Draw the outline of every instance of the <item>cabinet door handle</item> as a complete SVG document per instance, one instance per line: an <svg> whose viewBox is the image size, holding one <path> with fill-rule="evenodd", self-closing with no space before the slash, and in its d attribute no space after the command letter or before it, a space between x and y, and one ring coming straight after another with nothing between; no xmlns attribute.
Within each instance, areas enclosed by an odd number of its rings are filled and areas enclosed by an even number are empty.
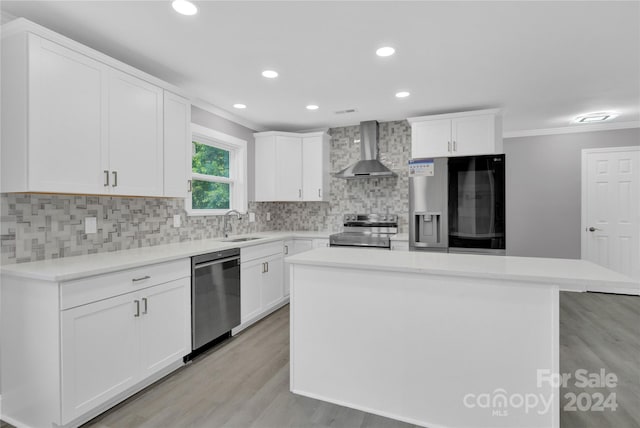
<svg viewBox="0 0 640 428"><path fill-rule="evenodd" d="M118 183L118 175L117 171L113 171L112 173L113 175L113 179L114 183L113 183L112 187L117 187Z"/></svg>
<svg viewBox="0 0 640 428"><path fill-rule="evenodd" d="M132 281L133 282L137 282L146 280L152 278L148 275L145 275L147 276L137 278L133 278Z"/></svg>
<svg viewBox="0 0 640 428"><path fill-rule="evenodd" d="M285 245L284 248L285 251L284 252L285 255L288 255L289 253L288 245Z"/></svg>
<svg viewBox="0 0 640 428"><path fill-rule="evenodd" d="M457 145L455 139L453 142L453 150L454 152L457 151Z"/></svg>
<svg viewBox="0 0 640 428"><path fill-rule="evenodd" d="M303 190L299 189L299 198L302 198L302 191Z"/></svg>
<svg viewBox="0 0 640 428"><path fill-rule="evenodd" d="M268 274L269 270L269 264L270 263L266 262L266 271Z"/></svg>
<svg viewBox="0 0 640 428"><path fill-rule="evenodd" d="M265 266L266 264L264 261L262 264L262 272L260 273L264 273L266 272L265 268L266 270Z"/></svg>
<svg viewBox="0 0 640 428"><path fill-rule="evenodd" d="M451 152L451 141L448 141L448 152Z"/></svg>
<svg viewBox="0 0 640 428"><path fill-rule="evenodd" d="M142 314L147 314L148 306L148 302L147 298L142 298L143 307L143 311Z"/></svg>
<svg viewBox="0 0 640 428"><path fill-rule="evenodd" d="M104 169L105 179L104 187L108 187L109 185L109 171Z"/></svg>
<svg viewBox="0 0 640 428"><path fill-rule="evenodd" d="M188 180L188 192L192 192L192 180Z"/></svg>
<svg viewBox="0 0 640 428"><path fill-rule="evenodd" d="M140 315L140 301L138 300L134 300L134 301L136 308L136 314L135 312L134 317L139 317Z"/></svg>
<svg viewBox="0 0 640 428"><path fill-rule="evenodd" d="M322 190L320 189L318 189L318 197L321 198L322 198Z"/></svg>

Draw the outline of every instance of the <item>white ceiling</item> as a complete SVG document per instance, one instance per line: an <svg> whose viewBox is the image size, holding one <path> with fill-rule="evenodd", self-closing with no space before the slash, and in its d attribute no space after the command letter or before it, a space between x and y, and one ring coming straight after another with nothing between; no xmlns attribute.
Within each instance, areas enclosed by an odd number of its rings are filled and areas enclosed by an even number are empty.
<svg viewBox="0 0 640 428"><path fill-rule="evenodd" d="M569 126L572 119L582 113L613 110L621 113L616 122L640 121L640 2L524 1L471 2L291 1L195 1L200 12L191 18L176 14L168 1L2 1L1 8L12 15L25 17L180 87L192 95L231 113L260 129L302 130L355 124L362 120L393 120L427 114L503 106L505 132ZM375 49L388 44L397 48L394 57L378 58ZM261 77L262 69L276 69L281 76L273 81ZM395 99L394 94L401 89L412 92L408 99ZM357 113L338 116L333 112L356 107ZM244 103L249 107L242 111L232 109L233 103ZM306 104L319 104L319 111L307 111Z"/></svg>

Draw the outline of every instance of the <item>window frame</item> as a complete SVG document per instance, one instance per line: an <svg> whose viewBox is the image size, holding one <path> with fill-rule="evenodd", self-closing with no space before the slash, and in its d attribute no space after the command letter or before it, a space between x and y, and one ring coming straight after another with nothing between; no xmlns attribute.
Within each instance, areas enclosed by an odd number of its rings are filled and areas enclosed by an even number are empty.
<svg viewBox="0 0 640 428"><path fill-rule="evenodd" d="M188 172L190 184L193 180L220 183L226 183L230 184L229 209L193 209L192 200L193 195L191 190L185 200L185 210L189 216L200 216L223 215L233 209L243 213L247 212L248 207L247 200L247 141L197 124L191 124L191 140L188 146ZM223 150L229 151L229 178L197 173L193 172L192 162L193 156L193 141Z"/></svg>

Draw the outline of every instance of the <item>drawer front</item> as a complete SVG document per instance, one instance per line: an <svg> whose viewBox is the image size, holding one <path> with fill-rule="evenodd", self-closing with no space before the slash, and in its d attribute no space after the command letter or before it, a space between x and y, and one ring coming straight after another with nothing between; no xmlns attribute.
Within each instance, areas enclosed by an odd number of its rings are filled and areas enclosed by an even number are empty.
<svg viewBox="0 0 640 428"><path fill-rule="evenodd" d="M253 260L270 256L276 254L282 254L284 250L283 241L277 241L275 242L269 243L252 246L243 248L241 248L241 263L244 263Z"/></svg>
<svg viewBox="0 0 640 428"><path fill-rule="evenodd" d="M191 273L191 260L187 258L169 262L149 265L117 272L62 283L60 287L60 293L61 309L63 310L119 295L135 291L181 278L190 277Z"/></svg>

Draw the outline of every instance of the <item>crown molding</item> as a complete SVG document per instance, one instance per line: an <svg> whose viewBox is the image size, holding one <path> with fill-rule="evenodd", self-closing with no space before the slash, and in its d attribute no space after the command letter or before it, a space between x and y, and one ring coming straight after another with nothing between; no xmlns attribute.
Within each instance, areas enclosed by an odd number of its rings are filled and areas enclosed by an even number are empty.
<svg viewBox="0 0 640 428"><path fill-rule="evenodd" d="M597 124L575 125L565 127L557 128L536 129L519 131L503 132L503 138L513 138L548 135L564 134L588 132L606 131L623 129L640 128L640 121L633 121L629 122L616 122L605 124Z"/></svg>
<svg viewBox="0 0 640 428"><path fill-rule="evenodd" d="M213 114L248 128L253 131L267 131L268 129L263 126L251 121L237 116L206 101L199 98L191 100L192 105Z"/></svg>

